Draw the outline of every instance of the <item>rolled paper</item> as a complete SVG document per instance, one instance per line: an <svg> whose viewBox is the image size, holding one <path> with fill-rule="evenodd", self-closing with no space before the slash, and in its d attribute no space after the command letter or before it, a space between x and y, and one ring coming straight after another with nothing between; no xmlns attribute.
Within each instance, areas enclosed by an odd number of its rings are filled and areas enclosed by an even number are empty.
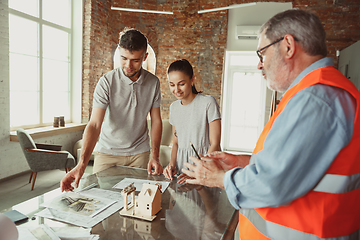
<svg viewBox="0 0 360 240"><path fill-rule="evenodd" d="M18 232L17 228L14 222L9 218L3 214L0 213L0 240L17 240L19 235Z"/></svg>

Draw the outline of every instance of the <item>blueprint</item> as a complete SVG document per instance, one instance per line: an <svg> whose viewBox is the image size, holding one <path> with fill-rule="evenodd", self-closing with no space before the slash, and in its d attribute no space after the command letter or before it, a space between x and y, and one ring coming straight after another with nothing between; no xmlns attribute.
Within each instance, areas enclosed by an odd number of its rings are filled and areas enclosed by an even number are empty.
<svg viewBox="0 0 360 240"><path fill-rule="evenodd" d="M98 211L93 212L94 214L86 215L88 214L80 214L72 212L67 209L59 208L57 204L48 203L44 203L43 206L46 207L45 209L35 215L72 224L78 226L89 228L94 226L117 211L119 211L123 206L123 198L120 192L113 191L100 189L96 188L92 188L85 191L81 191L81 196L87 197L95 199L105 199L108 201L105 208L99 208ZM58 202L55 198L55 203Z"/></svg>

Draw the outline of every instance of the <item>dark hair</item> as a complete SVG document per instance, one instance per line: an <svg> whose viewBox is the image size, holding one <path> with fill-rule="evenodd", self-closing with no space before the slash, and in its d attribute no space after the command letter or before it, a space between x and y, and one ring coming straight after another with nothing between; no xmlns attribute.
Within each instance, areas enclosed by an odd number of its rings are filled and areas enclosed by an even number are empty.
<svg viewBox="0 0 360 240"><path fill-rule="evenodd" d="M173 64L172 62L168 68L167 74L174 71L180 71L186 74L191 80L193 77L193 69L190 63L185 59L181 59L181 60L174 61ZM203 91L197 91L197 90L194 83L192 86L192 92L195 94L201 93Z"/></svg>
<svg viewBox="0 0 360 240"><path fill-rule="evenodd" d="M282 37L287 34L289 34L296 38L301 46L305 52L312 56L319 55L326 57L327 53L327 49L325 41L326 37L325 31L319 18L313 13L308 11L297 9L291 9L286 11L278 13L266 22L260 29L260 34L265 30L265 35L269 40L274 41Z"/></svg>
<svg viewBox="0 0 360 240"><path fill-rule="evenodd" d="M147 38L144 35L144 34L137 30L132 28L125 28L119 35L119 46L131 52L133 51L137 51L144 50L146 53L148 44Z"/></svg>

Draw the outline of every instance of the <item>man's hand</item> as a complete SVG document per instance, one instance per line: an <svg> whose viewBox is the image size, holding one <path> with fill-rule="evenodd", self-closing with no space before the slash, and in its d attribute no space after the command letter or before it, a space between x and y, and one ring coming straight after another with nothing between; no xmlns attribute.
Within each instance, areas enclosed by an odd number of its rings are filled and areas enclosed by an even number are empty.
<svg viewBox="0 0 360 240"><path fill-rule="evenodd" d="M62 193L64 191L73 191L75 187L76 188L77 188L79 184L79 182L84 172L84 168L83 170L78 164L77 166L65 175L60 184ZM72 184L72 183L75 179L75 183L73 187Z"/></svg>
<svg viewBox="0 0 360 240"><path fill-rule="evenodd" d="M240 167L244 168L245 166L249 164L250 158L252 156L248 155L235 155L224 152L219 151L215 151L205 156L207 157L214 160L218 160L217 161L223 169L227 171L232 169L236 167Z"/></svg>
<svg viewBox="0 0 360 240"><path fill-rule="evenodd" d="M183 173L179 175L177 179L178 179L178 183L181 184L187 183L186 182L187 179L193 179L187 175Z"/></svg>
<svg viewBox="0 0 360 240"><path fill-rule="evenodd" d="M190 160L196 164L186 163L184 165L190 169L188 170L184 168L182 169L183 173L190 177L185 182L189 184L194 184L206 186L211 187L219 187L224 189L223 180L224 175L226 171L217 163L219 161L208 158L201 158L201 160L195 157L190 157Z"/></svg>
<svg viewBox="0 0 360 240"><path fill-rule="evenodd" d="M163 172L163 168L158 159L151 158L149 161L148 166L148 174L157 175L161 175ZM154 170L153 173L151 170L153 166Z"/></svg>

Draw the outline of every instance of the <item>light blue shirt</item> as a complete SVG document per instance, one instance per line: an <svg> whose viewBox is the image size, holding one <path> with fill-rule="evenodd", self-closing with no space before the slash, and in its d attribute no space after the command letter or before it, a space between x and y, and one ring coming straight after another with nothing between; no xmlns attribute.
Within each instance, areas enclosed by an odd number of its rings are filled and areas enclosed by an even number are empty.
<svg viewBox="0 0 360 240"><path fill-rule="evenodd" d="M236 209L243 208L258 208L270 206L274 207L288 204L293 200L302 196L315 187L342 148L348 144L352 136L355 113L355 100L349 93L341 89L321 84L316 84L301 91L291 98L282 112L276 119L264 142L263 150L251 156L250 164L244 168L236 168L226 172L223 181L230 202ZM318 68L333 65L332 58L324 58L309 66L297 77L289 88L295 85L308 73Z"/></svg>

